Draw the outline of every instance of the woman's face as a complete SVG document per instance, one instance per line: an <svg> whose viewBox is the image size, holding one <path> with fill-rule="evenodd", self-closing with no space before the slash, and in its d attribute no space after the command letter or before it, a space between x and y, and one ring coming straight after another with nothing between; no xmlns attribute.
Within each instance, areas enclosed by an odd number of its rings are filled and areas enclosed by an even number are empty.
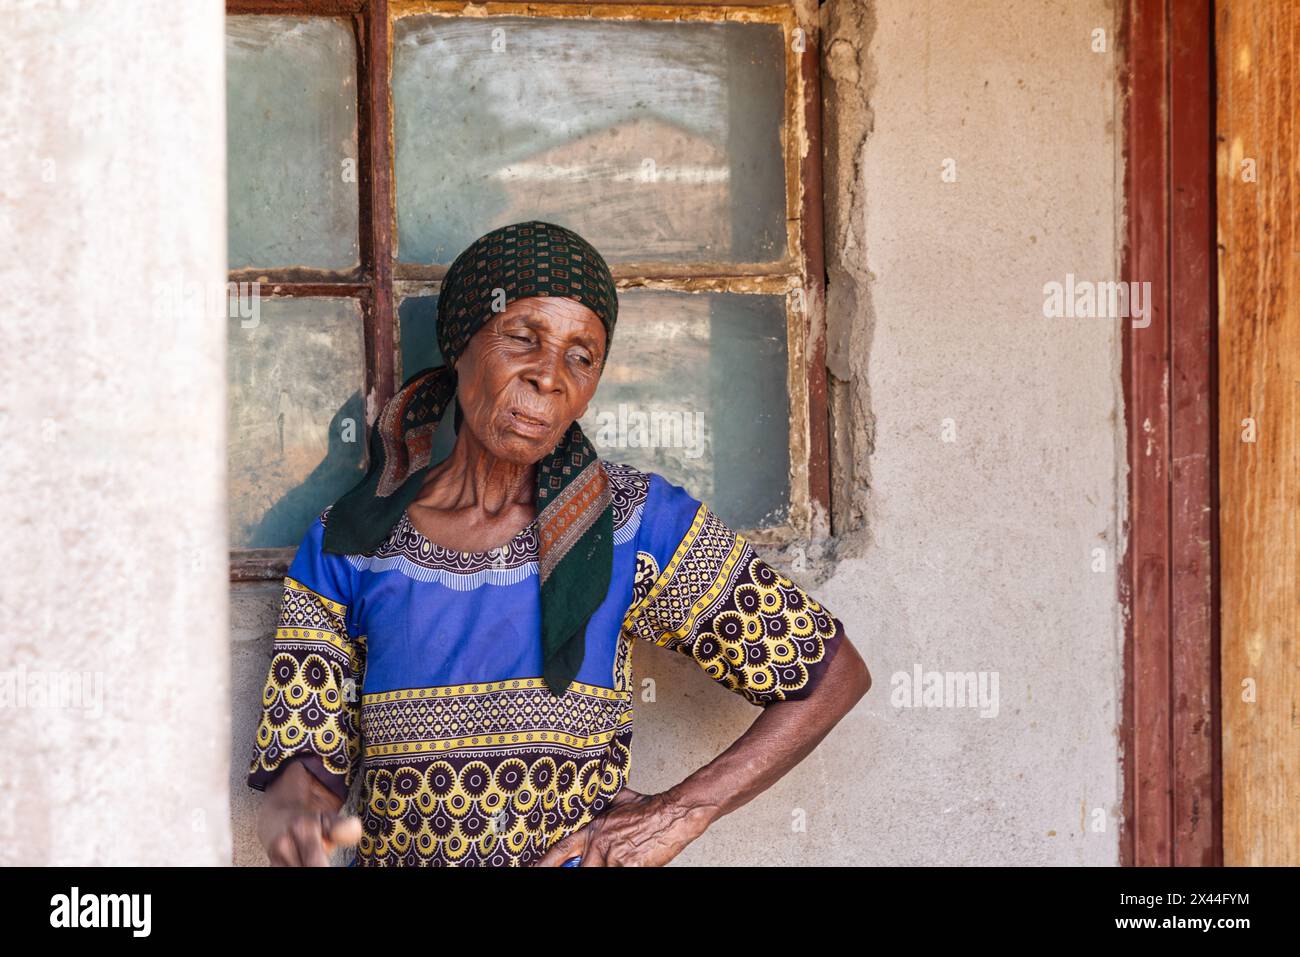
<svg viewBox="0 0 1300 957"><path fill-rule="evenodd" d="M519 464L535 464L555 447L573 421L584 414L598 384L607 346L604 324L591 309L571 299L559 297L533 297L516 300L473 335L456 365L459 399L464 415L464 424L492 455Z"/></svg>

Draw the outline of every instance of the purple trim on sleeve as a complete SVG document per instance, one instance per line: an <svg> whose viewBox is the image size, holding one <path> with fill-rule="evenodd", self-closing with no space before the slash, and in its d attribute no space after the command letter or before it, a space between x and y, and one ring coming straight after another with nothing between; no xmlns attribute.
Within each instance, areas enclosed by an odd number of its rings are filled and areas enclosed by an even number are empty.
<svg viewBox="0 0 1300 957"><path fill-rule="evenodd" d="M314 753L303 753L287 759L272 772L260 768L248 775L247 783L249 787L264 792L293 762L299 762L323 784L342 801L346 801L349 789L345 783L343 776L330 771L325 767L320 756Z"/></svg>

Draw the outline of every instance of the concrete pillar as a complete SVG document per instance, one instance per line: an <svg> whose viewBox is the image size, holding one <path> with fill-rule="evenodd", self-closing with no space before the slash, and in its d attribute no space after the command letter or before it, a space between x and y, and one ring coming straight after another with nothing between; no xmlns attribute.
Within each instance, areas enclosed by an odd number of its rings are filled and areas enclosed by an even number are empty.
<svg viewBox="0 0 1300 957"><path fill-rule="evenodd" d="M225 427L225 133L223 3L214 0L0 0L0 436L0 509L5 557L0 592L0 864L221 864L229 861L229 673Z"/></svg>

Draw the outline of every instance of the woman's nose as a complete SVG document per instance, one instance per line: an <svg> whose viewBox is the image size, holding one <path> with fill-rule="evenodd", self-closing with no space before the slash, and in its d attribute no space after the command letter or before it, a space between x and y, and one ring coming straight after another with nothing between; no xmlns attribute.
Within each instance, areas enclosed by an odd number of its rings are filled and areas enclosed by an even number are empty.
<svg viewBox="0 0 1300 957"><path fill-rule="evenodd" d="M543 350L525 373L525 379L537 389L539 393L546 394L556 393L562 391L564 374L562 360L562 355L558 355L552 350Z"/></svg>

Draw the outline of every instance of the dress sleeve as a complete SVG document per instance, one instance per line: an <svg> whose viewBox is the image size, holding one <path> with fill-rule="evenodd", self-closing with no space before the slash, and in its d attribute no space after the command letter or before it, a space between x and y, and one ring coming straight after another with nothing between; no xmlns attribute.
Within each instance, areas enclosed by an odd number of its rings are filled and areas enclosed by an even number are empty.
<svg viewBox="0 0 1300 957"><path fill-rule="evenodd" d="M689 656L713 679L757 705L809 697L817 685L845 636L842 622L788 578L759 558L750 543L720 520L708 507L657 475L652 475L638 540L637 567L633 598L622 627L626 633Z"/></svg>
<svg viewBox="0 0 1300 957"><path fill-rule="evenodd" d="M343 556L321 550L327 508L304 536L283 583L282 599L247 784L264 791L291 760L299 760L342 800L346 800L360 756L360 700L365 668L365 640L349 631L349 606L354 571Z"/></svg>

